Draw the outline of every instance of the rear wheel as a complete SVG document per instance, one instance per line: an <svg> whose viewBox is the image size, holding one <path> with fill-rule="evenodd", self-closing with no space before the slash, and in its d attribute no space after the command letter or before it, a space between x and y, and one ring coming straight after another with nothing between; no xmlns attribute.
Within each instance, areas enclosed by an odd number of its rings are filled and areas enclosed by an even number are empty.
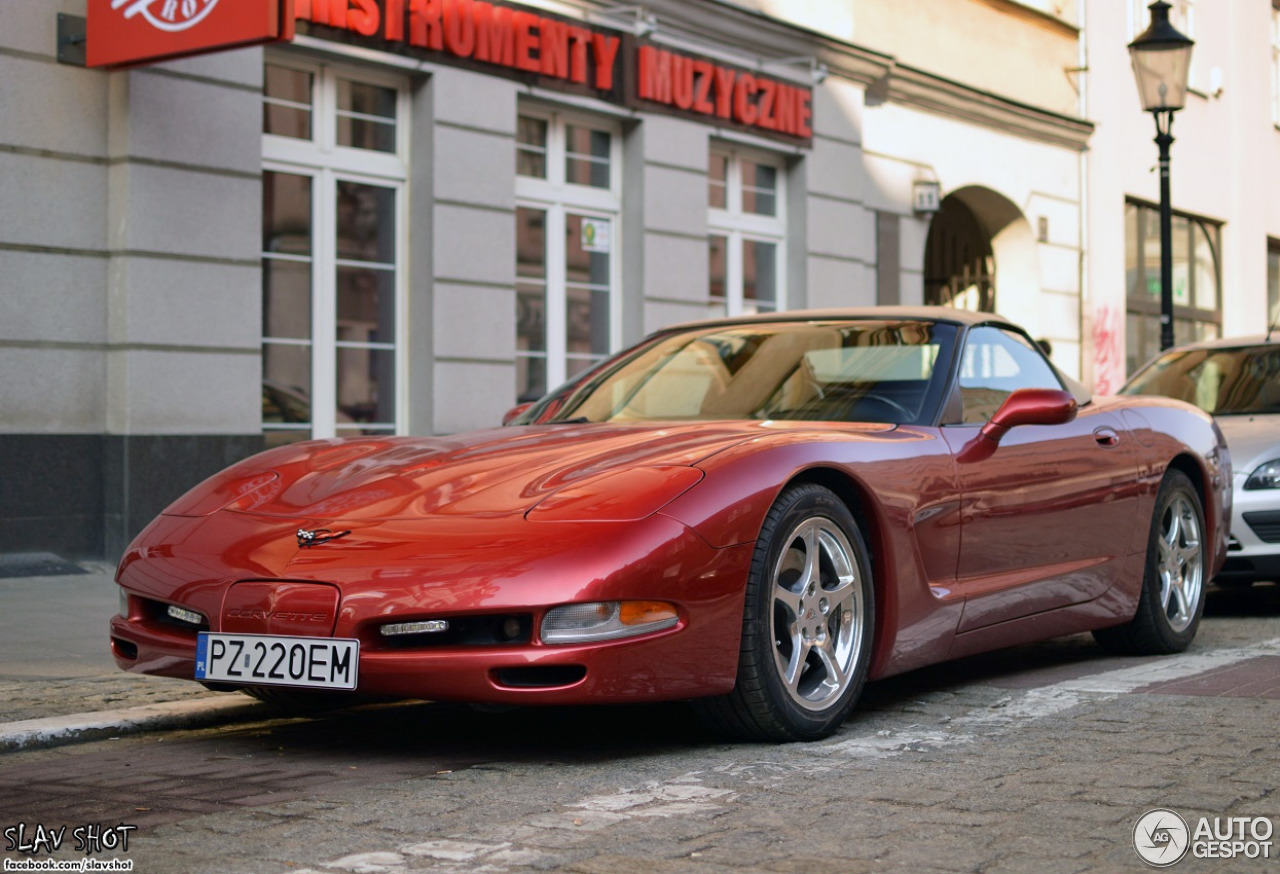
<svg viewBox="0 0 1280 874"><path fill-rule="evenodd" d="M700 703L701 715L715 728L746 739L780 741L819 739L835 731L851 711L865 682L869 666L875 608L867 547L850 512L834 493L813 483L786 488L769 512L756 545L747 586L737 682L732 694Z"/></svg>
<svg viewBox="0 0 1280 874"><path fill-rule="evenodd" d="M1143 586L1134 618L1128 624L1094 631L1095 639L1109 651L1127 654L1166 654L1184 651L1194 638L1203 612L1206 577L1206 555L1204 515L1200 498L1189 478L1180 471L1171 469L1166 474L1158 492L1150 533Z"/></svg>

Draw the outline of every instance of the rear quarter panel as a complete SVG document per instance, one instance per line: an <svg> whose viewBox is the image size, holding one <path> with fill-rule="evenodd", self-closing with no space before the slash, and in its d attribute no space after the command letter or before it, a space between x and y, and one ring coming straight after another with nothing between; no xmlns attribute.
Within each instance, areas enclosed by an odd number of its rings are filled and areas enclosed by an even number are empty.
<svg viewBox="0 0 1280 874"><path fill-rule="evenodd" d="M1143 500L1140 511L1142 519L1150 520L1157 492L1166 471L1172 466L1180 469L1189 476L1200 492L1205 518L1205 535L1207 567L1211 579L1225 562L1231 515L1231 458L1224 439L1210 416L1192 405L1165 398L1134 396L1125 396L1105 400L1120 411L1139 447L1138 461ZM1135 550L1145 550L1150 524L1135 530Z"/></svg>

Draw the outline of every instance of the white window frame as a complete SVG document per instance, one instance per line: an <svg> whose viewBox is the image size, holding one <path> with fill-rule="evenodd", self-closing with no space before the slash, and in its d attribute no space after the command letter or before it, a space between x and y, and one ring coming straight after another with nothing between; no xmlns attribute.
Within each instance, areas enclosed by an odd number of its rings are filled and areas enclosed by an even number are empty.
<svg viewBox="0 0 1280 874"><path fill-rule="evenodd" d="M1271 85L1271 104L1273 125L1280 128L1280 10L1273 5L1271 11L1270 55Z"/></svg>
<svg viewBox="0 0 1280 874"><path fill-rule="evenodd" d="M620 125L608 118L556 107L520 105L517 115L541 119L547 123L547 142L545 156L546 178L516 175L516 205L546 212L545 243L546 335L546 387L549 392L568 379L567 284L567 255L564 232L568 213L609 220L611 233L609 272L609 354L617 350L621 342L620 298L621 252L622 131ZM566 179L567 126L578 126L608 132L610 136L609 189L570 183ZM517 351L517 357L538 357Z"/></svg>
<svg viewBox="0 0 1280 874"><path fill-rule="evenodd" d="M338 181L348 181L396 190L394 366L395 370L395 422L370 424L392 426L395 434L405 434L408 420L408 251L409 239L408 170L410 97L407 80L359 68L307 61L269 54L264 63L312 74L311 140L262 133L263 170L306 176L312 178L311 255L311 424L311 438L328 438L337 434L337 350L345 345L337 340L336 272L337 268L335 199ZM337 81L341 79L396 89L396 143L393 153L337 145ZM263 337L264 344L303 345L306 341ZM273 425L268 428L264 422L263 431L305 430L304 426ZM358 343L355 348L391 349L393 344Z"/></svg>
<svg viewBox="0 0 1280 874"><path fill-rule="evenodd" d="M742 315L745 307L743 265L744 241L748 240L775 244L777 252L775 286L776 291L775 312L787 309L786 258L787 205L786 200L786 165L781 157L727 143L713 142L709 153L728 156L725 182L726 208L708 207L708 236L726 236L725 310L728 317ZM742 160L774 168L776 172L775 215L769 216L743 212Z"/></svg>

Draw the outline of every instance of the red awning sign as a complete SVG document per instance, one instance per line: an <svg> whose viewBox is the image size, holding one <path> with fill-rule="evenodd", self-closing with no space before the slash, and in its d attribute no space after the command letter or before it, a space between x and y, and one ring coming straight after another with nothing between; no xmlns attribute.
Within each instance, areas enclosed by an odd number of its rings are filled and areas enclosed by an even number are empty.
<svg viewBox="0 0 1280 874"><path fill-rule="evenodd" d="M172 59L219 50L292 38L294 22L293 0L88 0L87 18L86 65L92 67L114 67Z"/></svg>

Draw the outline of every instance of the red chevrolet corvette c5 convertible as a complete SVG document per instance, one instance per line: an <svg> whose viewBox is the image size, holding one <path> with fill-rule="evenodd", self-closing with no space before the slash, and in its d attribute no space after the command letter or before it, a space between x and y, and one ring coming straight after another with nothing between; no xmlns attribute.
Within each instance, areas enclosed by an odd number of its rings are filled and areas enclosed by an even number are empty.
<svg viewBox="0 0 1280 874"><path fill-rule="evenodd" d="M711 724L741 737L778 740L817 739L839 728L866 682L948 659L1085 630L1111 651L1167 653L1185 650L1197 631L1205 587L1225 558L1231 475L1229 454L1211 418L1188 404L1150 397L1093 398L1056 370L1022 330L995 316L929 308L780 313L662 329L516 414L505 427L446 437L370 437L311 441L275 448L232 466L181 496L138 536L118 565L123 607L109 629L114 657L124 670L178 677L267 697L397 697L505 704L570 704L691 699Z"/></svg>

